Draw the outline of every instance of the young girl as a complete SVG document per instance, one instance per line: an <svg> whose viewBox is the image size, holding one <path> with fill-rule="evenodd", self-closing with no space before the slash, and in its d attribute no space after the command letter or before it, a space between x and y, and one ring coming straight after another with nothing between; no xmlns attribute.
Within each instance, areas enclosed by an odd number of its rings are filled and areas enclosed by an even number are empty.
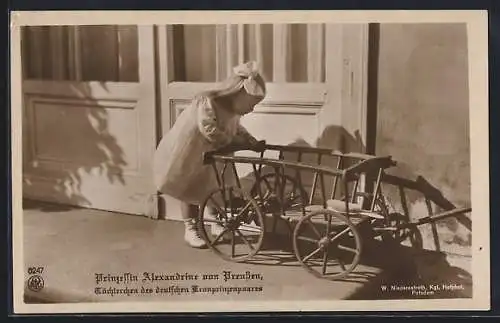
<svg viewBox="0 0 500 323"><path fill-rule="evenodd" d="M155 180L158 191L182 201L181 211L185 226L185 232L184 239L190 246L198 248L205 247L205 243L199 235L196 226L196 220L199 210L199 206L210 191L217 187L216 179L210 166L204 165L202 159L204 152L235 144L240 145L255 145L259 142L240 124L240 117L253 111L255 105L262 101L266 94L265 82L258 72L256 62L248 62L234 68L233 73L222 85L220 89L202 93L196 96L189 108L182 112L174 125L158 145L154 161ZM221 232L222 228L217 226L212 226L212 234L217 235Z"/></svg>

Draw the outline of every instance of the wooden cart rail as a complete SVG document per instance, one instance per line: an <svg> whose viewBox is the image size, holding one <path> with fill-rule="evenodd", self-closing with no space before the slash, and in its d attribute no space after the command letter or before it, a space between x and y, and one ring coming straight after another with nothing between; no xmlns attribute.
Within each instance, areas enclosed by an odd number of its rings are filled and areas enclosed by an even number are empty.
<svg viewBox="0 0 500 323"><path fill-rule="evenodd" d="M266 151L275 151L285 153L310 154L315 154L336 156L360 159L369 159L375 156L365 154L357 153L343 153L339 151L325 148L314 147L300 146L296 146L274 145L266 144L265 141L260 141L259 144L253 147L244 145L234 145L223 147L219 149L209 152L211 154L223 154L236 152L248 150L262 153Z"/></svg>
<svg viewBox="0 0 500 323"><path fill-rule="evenodd" d="M307 171L313 174L313 179L312 188L309 194L307 204L312 205L318 189L318 183L321 195L322 205L326 208L329 200L335 199L338 189L338 184L341 184L346 195L344 199L346 212L349 212L349 203L355 203L358 197L359 182L362 174L368 174L371 172L378 175L374 189L373 196L369 210L373 212L376 202L376 198L378 195L381 178L385 169L393 166L396 164L390 156L381 157L359 154L342 154L341 156L350 156L358 159L358 162L351 166L344 169L338 167L343 158L339 158L337 168L325 166L320 164L311 164L298 161L293 161L258 157L236 156L227 153L242 150L249 150L248 147L230 147L215 151L209 152L204 155L204 164L212 164L219 186L225 186L224 175L229 165L232 170L239 188L241 188L241 184L237 173L236 164L243 164L252 165L257 183L261 181L261 170L263 166L269 167L274 169L276 176L285 178L285 169L295 171L294 186L303 187L302 182L301 173ZM261 145L260 151L263 151L265 147L271 147L274 149L286 149L300 152L300 147ZM325 176L334 178L331 188L330 194L327 194L325 183ZM325 152L325 149L307 148L311 152ZM277 184L281 193L285 190L280 179ZM347 195L349 190L348 185L349 181L353 183L352 188L352 194ZM223 164L223 168L221 174L217 168L217 162ZM330 154L337 153L333 151L329 151Z"/></svg>
<svg viewBox="0 0 500 323"><path fill-rule="evenodd" d="M297 157L296 162L301 163L303 154L314 154L318 156L318 165L321 165L321 157L328 156L339 157L339 163L337 168L340 168L341 160L350 159L358 161L373 160L380 160L377 162L382 162L381 168L388 168L396 165L396 162L392 160L390 156L383 157L355 152L343 153L339 151L324 148L296 146L272 145L266 144L262 140L259 145L253 146L234 146L224 147L217 150L211 151L204 154L204 162L205 164L209 163L212 156L219 155L225 155L241 151L249 151L260 152L260 158L262 159L273 160L269 158L264 158L264 153L267 151L275 151L279 153L278 160L284 160L284 153L296 153ZM387 162L387 166L383 165Z"/></svg>
<svg viewBox="0 0 500 323"><path fill-rule="evenodd" d="M472 211L472 207L464 207L462 208L457 208L438 213L431 216L429 216L422 218L417 221L404 224L399 227L403 228L422 225L435 222L446 219L446 218L463 216L464 214L469 213Z"/></svg>
<svg viewBox="0 0 500 323"><path fill-rule="evenodd" d="M352 152L348 153L343 153L337 150L333 150L325 148L312 147L296 146L272 145L265 144L263 147L265 151L276 151L286 153L297 153L298 155L309 154L314 154L319 155L330 156L341 157L349 159L355 159L359 160L370 159L376 156L372 155Z"/></svg>
<svg viewBox="0 0 500 323"><path fill-rule="evenodd" d="M337 169L325 166L319 166L307 164L301 162L297 162L255 157L234 156L218 155L212 155L210 160L243 164L261 165L268 166L275 168L281 168L285 167L297 170L308 170L316 173L334 176L342 176L343 178L350 179L361 173L365 173L374 170L386 169L395 165L395 162L389 157L372 157L371 159L367 159L346 169ZM205 162L210 162L208 158Z"/></svg>
<svg viewBox="0 0 500 323"><path fill-rule="evenodd" d="M299 162L288 161L255 157L232 156L218 155L213 155L211 160L240 164L247 164L263 166L268 166L274 168L282 168L287 167L296 170L307 170L318 173L327 175L336 176L344 176L346 170L340 170L324 166L314 166L307 164Z"/></svg>

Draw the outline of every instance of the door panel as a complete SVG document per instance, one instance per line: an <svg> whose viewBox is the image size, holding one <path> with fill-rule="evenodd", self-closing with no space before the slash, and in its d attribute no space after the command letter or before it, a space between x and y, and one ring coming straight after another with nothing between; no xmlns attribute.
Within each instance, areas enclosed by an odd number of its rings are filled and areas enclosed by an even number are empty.
<svg viewBox="0 0 500 323"><path fill-rule="evenodd" d="M24 124L26 139L24 149L24 196L28 198L134 214L149 214L154 208L154 200L150 198L155 192L151 176L151 160L156 144L156 134L153 27L143 26L56 26L23 31L26 39L23 57L27 71L23 84L24 102ZM44 48L39 40L49 38L55 46ZM31 59L38 51L41 57L38 61ZM66 57L62 63L56 59ZM50 66L41 69L40 64Z"/></svg>
<svg viewBox="0 0 500 323"><path fill-rule="evenodd" d="M314 25L298 24L261 25L161 26L159 31L160 39L160 56L175 58L162 60L166 66L165 77L160 85L164 89L162 94L164 98L161 111L162 117L162 132L166 133L180 113L197 93L214 87L228 76L234 66L248 60L257 60L267 84L268 93L264 101L259 104L253 113L242 118L242 124L255 136L272 144L314 146L319 145L323 129L328 125L340 122L339 91L328 91L328 84L325 59L328 55L338 57L327 51L327 44L325 38L326 31L332 29L323 24ZM179 202L165 195L166 205L166 217L172 219L180 219ZM239 174L243 176L251 171L251 167L238 167ZM181 54L193 46L197 46L197 53ZM194 74L195 63L200 65L198 74ZM211 64L215 44L215 64ZM201 35L206 35L205 41L200 42ZM190 69L190 73L181 72ZM329 46L330 52L335 47ZM332 110L325 114L324 110ZM330 119L322 119L325 115ZM192 55L198 55L195 60Z"/></svg>

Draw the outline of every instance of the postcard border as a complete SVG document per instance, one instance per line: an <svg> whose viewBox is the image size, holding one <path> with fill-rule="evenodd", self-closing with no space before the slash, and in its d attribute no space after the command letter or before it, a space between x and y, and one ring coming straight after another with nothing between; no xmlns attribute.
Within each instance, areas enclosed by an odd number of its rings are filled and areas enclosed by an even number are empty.
<svg viewBox="0 0 500 323"><path fill-rule="evenodd" d="M191 312L235 312L330 311L393 311L490 310L490 229L489 207L488 59L488 25L487 12L483 10L389 11L346 10L342 11L215 11L211 12L189 11L105 11L11 12L11 97L12 153L12 214L13 280L14 312L18 314L35 313L103 313L116 312L131 313L156 312L160 313ZM474 217L476 232L488 232L488 234L474 234L472 243L473 259L472 266L473 298L465 300L378 300L361 301L345 300L300 302L287 301L230 303L226 302L178 302L172 303L146 302L58 304L23 304L24 275L23 260L22 174L22 130L22 108L22 89L20 51L20 26L31 25L119 24L164 24L166 20L170 23L208 24L224 22L255 23L269 22L271 17L273 23L284 22L308 22L356 23L363 22L395 23L399 22L428 23L463 22L467 24L469 60L471 168L471 196L473 208L472 214L483 215ZM203 14L203 23L198 17Z"/></svg>

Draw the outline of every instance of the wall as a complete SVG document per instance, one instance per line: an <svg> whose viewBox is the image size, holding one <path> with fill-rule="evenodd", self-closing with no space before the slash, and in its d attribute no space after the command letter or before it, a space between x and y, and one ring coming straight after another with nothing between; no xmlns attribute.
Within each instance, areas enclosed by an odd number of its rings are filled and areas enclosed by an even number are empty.
<svg viewBox="0 0 500 323"><path fill-rule="evenodd" d="M391 173L409 181L402 195L395 186L386 185L391 201L398 212L409 213L410 218L415 219L428 215L426 197L432 201L434 212L454 206L461 207L470 205L469 120L468 87L467 37L465 24L383 24L376 27L375 37L379 38L377 53L373 54L378 56L376 91L372 96L376 96L376 112L371 112L376 118L376 129L375 152L380 155L390 154L399 162L399 166ZM451 219L438 223L434 229L429 224L420 228L425 248L458 253L470 253L468 247L471 241L470 220L462 217L458 220ZM418 189L409 189L412 185Z"/></svg>

